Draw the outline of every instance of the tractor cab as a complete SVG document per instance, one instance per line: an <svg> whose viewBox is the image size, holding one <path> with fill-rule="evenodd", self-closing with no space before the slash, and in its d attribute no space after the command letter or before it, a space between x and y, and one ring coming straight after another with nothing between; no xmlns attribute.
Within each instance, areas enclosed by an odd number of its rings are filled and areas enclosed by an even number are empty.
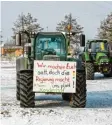
<svg viewBox="0 0 112 125"><path fill-rule="evenodd" d="M49 60L52 55L52 59L55 58L53 59L59 58L59 60L65 60L66 54L66 40L65 36L61 33L55 32L56 33L40 32L42 33L38 33L35 41L35 51L34 56L35 54L35 59L41 60L45 59L44 60L48 58Z"/></svg>
<svg viewBox="0 0 112 125"><path fill-rule="evenodd" d="M107 40L88 40L88 41L86 45L86 50L92 53L103 52L108 52L108 44Z"/></svg>
<svg viewBox="0 0 112 125"><path fill-rule="evenodd" d="M90 52L88 53L91 54L92 60L95 60L97 55L97 53L105 53L107 56L109 53L109 46L107 40L100 39L102 40L88 40L88 42L87 42L85 51L86 51Z"/></svg>

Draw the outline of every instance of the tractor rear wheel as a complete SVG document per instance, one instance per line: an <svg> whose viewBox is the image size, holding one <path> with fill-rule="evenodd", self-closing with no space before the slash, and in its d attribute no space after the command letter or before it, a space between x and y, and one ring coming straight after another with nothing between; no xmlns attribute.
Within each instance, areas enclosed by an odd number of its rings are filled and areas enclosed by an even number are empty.
<svg viewBox="0 0 112 125"><path fill-rule="evenodd" d="M35 101L34 103L35 99L34 101L35 95L35 93L33 91L33 71L24 71L26 72L21 72L20 75L20 106L23 107L34 107L35 105Z"/></svg>
<svg viewBox="0 0 112 125"><path fill-rule="evenodd" d="M20 100L20 79L19 81L20 76L19 72L17 72L16 83L16 99L19 100Z"/></svg>
<svg viewBox="0 0 112 125"><path fill-rule="evenodd" d="M77 72L76 77L76 93L73 93L72 96L70 103L70 106L76 108L84 108L86 105L86 76L85 72Z"/></svg>
<svg viewBox="0 0 112 125"><path fill-rule="evenodd" d="M62 99L66 101L70 101L71 97L71 93L62 93Z"/></svg>
<svg viewBox="0 0 112 125"><path fill-rule="evenodd" d="M86 79L89 80L94 80L94 65L91 63L86 63Z"/></svg>

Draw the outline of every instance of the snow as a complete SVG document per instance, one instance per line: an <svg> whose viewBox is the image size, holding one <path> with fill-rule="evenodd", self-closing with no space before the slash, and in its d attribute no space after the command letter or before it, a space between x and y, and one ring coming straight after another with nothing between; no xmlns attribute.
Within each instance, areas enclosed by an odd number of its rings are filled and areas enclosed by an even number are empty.
<svg viewBox="0 0 112 125"><path fill-rule="evenodd" d="M112 125L112 78L104 78L102 74L95 73L95 80L88 80L87 83L87 103L86 108L71 108L68 103L68 102L62 100L62 99L61 95L54 95L36 94L35 100L36 104L35 108L20 108L19 103L20 102L16 100L16 77L15 62L10 62L4 61L6 62L0 62L1 64L1 112L0 117L1 115L1 125L52 125L101 125Z"/></svg>
<svg viewBox="0 0 112 125"><path fill-rule="evenodd" d="M16 62L14 61L0 61L0 64L1 68L15 68L16 66Z"/></svg>

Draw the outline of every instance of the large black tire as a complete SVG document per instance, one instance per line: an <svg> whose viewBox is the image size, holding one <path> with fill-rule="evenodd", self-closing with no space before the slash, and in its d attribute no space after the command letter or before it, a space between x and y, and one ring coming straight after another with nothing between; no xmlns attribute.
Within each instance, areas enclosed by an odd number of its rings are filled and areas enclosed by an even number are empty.
<svg viewBox="0 0 112 125"><path fill-rule="evenodd" d="M112 77L112 63L111 66L111 70L109 74L104 74L104 77Z"/></svg>
<svg viewBox="0 0 112 125"><path fill-rule="evenodd" d="M103 74L105 78L106 77L111 77L112 75L110 74Z"/></svg>
<svg viewBox="0 0 112 125"><path fill-rule="evenodd" d="M17 73L16 80L16 99L19 100L20 100L20 81L19 78L20 80L20 75L18 71Z"/></svg>
<svg viewBox="0 0 112 125"><path fill-rule="evenodd" d="M71 93L62 93L62 99L66 101L70 101L71 99Z"/></svg>
<svg viewBox="0 0 112 125"><path fill-rule="evenodd" d="M20 73L20 106L23 107L34 107L35 105L35 98L34 100L35 96L35 93L33 91L33 71L27 71Z"/></svg>
<svg viewBox="0 0 112 125"><path fill-rule="evenodd" d="M73 93L72 96L70 103L70 106L76 108L84 108L86 105L86 76L85 72L77 72L76 77L76 93Z"/></svg>
<svg viewBox="0 0 112 125"><path fill-rule="evenodd" d="M91 63L86 63L86 79L89 80L94 80L94 65Z"/></svg>

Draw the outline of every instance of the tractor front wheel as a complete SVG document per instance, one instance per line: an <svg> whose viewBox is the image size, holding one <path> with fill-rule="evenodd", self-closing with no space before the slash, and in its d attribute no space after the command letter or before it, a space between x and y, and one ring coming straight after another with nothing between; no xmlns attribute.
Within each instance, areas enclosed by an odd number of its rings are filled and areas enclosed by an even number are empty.
<svg viewBox="0 0 112 125"><path fill-rule="evenodd" d="M91 63L86 63L86 79L89 80L94 80L94 65Z"/></svg>
<svg viewBox="0 0 112 125"><path fill-rule="evenodd" d="M112 66L111 69L110 73L106 74L103 74L105 78L106 77L112 77Z"/></svg>
<svg viewBox="0 0 112 125"><path fill-rule="evenodd" d="M84 108L86 105L86 76L85 72L77 72L76 77L76 93L73 93L71 97L70 106L76 108Z"/></svg>
<svg viewBox="0 0 112 125"><path fill-rule="evenodd" d="M20 106L23 107L34 107L35 105L35 101L34 103L35 99L34 101L35 95L35 93L33 91L33 71L23 71L25 72L21 72L20 75Z"/></svg>

